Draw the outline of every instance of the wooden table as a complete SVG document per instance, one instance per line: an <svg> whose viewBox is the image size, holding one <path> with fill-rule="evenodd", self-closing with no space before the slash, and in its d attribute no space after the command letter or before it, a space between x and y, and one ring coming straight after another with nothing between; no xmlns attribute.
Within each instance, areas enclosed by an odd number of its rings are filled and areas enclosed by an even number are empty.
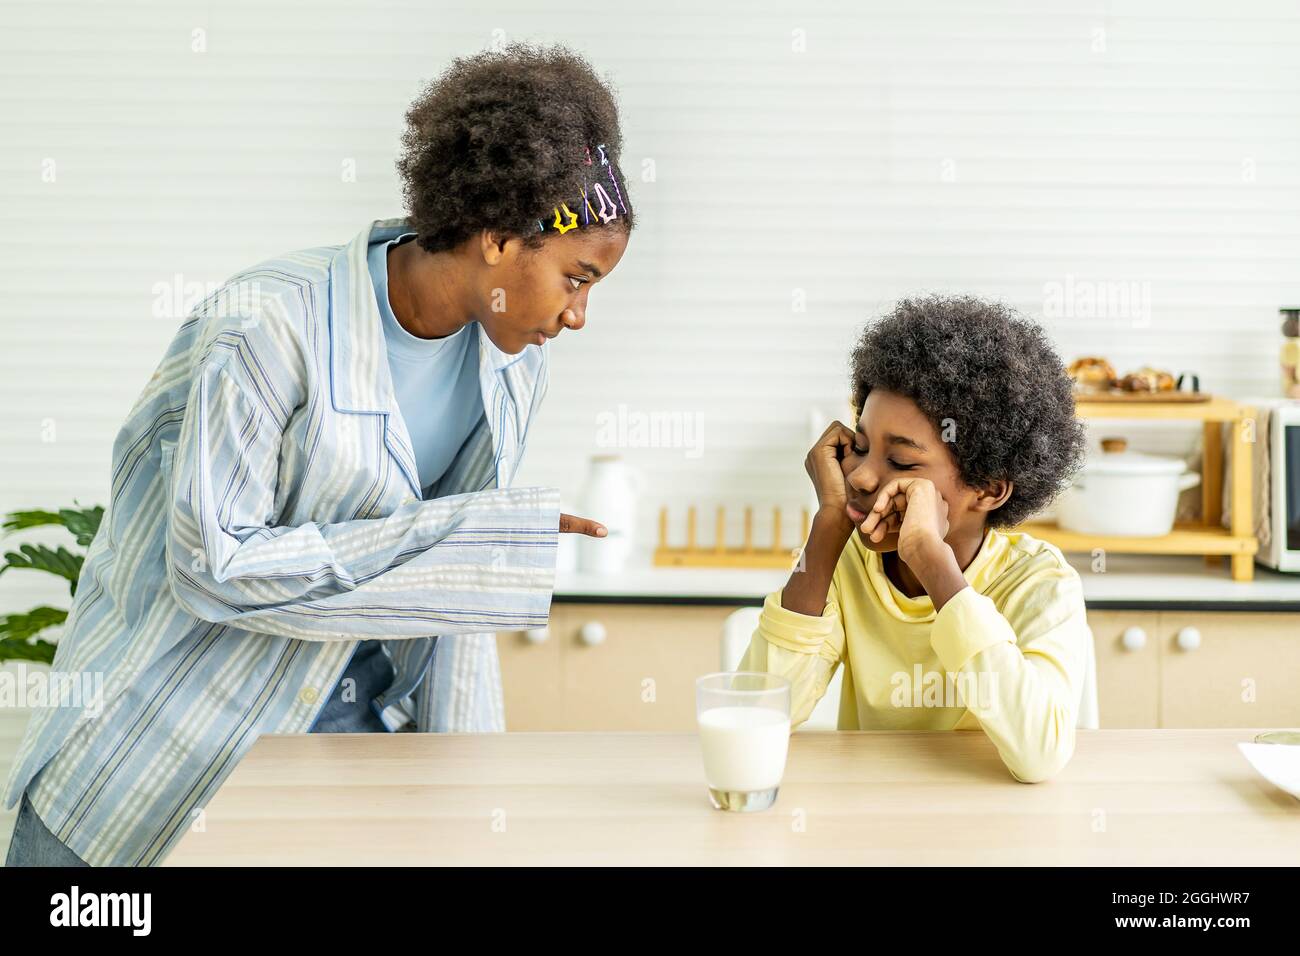
<svg viewBox="0 0 1300 956"><path fill-rule="evenodd" d="M1293 865L1300 860L1300 801L1257 776L1235 745L1253 739L1256 730L1080 730L1075 756L1061 775L1041 784L1021 784L1009 776L987 736L979 732L799 732L792 735L785 778L776 804L766 812L743 814L715 811L707 800L697 736L678 733L579 733L287 735L261 737L207 807L205 831L186 833L166 865L288 864L314 865L547 864L936 864Z"/></svg>

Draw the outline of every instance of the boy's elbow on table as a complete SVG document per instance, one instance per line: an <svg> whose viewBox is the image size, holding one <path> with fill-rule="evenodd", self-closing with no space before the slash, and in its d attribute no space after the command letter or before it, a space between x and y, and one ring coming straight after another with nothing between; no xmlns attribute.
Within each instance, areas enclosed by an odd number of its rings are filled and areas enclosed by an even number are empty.
<svg viewBox="0 0 1300 956"><path fill-rule="evenodd" d="M824 693L836 664L814 651L792 652L787 648L769 644L760 632L756 632L736 670L762 672L784 677L791 682L790 717L792 731L807 720Z"/></svg>
<svg viewBox="0 0 1300 956"><path fill-rule="evenodd" d="M1055 776L1066 767L1073 755L1075 747L1074 727L1068 723L1058 725L1060 730L1051 741L1046 741L1041 745L1027 745L1014 753L1003 753L1001 758L1014 779L1023 783L1038 783L1046 781Z"/></svg>
<svg viewBox="0 0 1300 956"><path fill-rule="evenodd" d="M1022 759L1007 765L1013 778L1019 782L1031 784L1045 782L1058 774L1066 765L1072 755L1072 747L1054 753L1039 755L1029 759Z"/></svg>

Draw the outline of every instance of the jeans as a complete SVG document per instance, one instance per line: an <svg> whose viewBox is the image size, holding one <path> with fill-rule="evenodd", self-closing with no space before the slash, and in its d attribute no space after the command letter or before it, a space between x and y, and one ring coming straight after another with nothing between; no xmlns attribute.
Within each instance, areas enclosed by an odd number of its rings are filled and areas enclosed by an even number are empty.
<svg viewBox="0 0 1300 956"><path fill-rule="evenodd" d="M394 678L394 669L379 640L367 640L359 643L345 671L332 691L329 699L310 729L309 733L361 733L372 732L387 733L387 729L372 708L371 701L390 686ZM350 677L355 683L351 701L344 702L345 683Z"/></svg>
<svg viewBox="0 0 1300 956"><path fill-rule="evenodd" d="M90 866L58 839L43 823L23 791L5 865L7 867L84 867Z"/></svg>
<svg viewBox="0 0 1300 956"><path fill-rule="evenodd" d="M390 686L394 676L392 664L384 653L379 639L360 642L348 665L309 732L314 733L348 733L389 732L371 707L371 700ZM50 867L89 866L51 832L40 819L24 791L5 863L6 867ZM344 701L345 681L348 677L355 681L351 701Z"/></svg>

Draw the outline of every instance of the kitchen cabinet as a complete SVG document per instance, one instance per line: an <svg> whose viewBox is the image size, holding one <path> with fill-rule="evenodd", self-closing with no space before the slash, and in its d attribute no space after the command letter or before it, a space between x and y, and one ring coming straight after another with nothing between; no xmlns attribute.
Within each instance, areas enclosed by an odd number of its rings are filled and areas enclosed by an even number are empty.
<svg viewBox="0 0 1300 956"><path fill-rule="evenodd" d="M694 679L719 668L721 628L735 606L601 603L554 603L549 628L529 634L504 632L498 635L504 689L507 731L688 731L694 729ZM1102 729L1300 727L1300 611L1105 610L1088 612L1096 653L1100 722Z"/></svg>
<svg viewBox="0 0 1300 956"><path fill-rule="evenodd" d="M1240 611L1163 610L1090 612L1088 617L1096 647L1101 728L1223 728L1300 726L1300 614Z"/></svg>
<svg viewBox="0 0 1300 956"><path fill-rule="evenodd" d="M545 632L498 634L504 690L507 730L694 730L695 726L694 680L698 675L719 670L723 623L733 607L661 605L555 604Z"/></svg>
<svg viewBox="0 0 1300 956"><path fill-rule="evenodd" d="M1160 682L1159 643L1159 613L1152 611L1094 611L1087 614L1088 623L1093 635L1096 658L1099 715L1101 729L1159 727L1159 688Z"/></svg>
<svg viewBox="0 0 1300 956"><path fill-rule="evenodd" d="M1197 728L1300 727L1300 615L1281 613L1221 613L1168 611L1160 613L1159 636L1161 662L1160 727Z"/></svg>
<svg viewBox="0 0 1300 956"><path fill-rule="evenodd" d="M552 638L552 627L526 631L498 632L497 640L502 679L507 730L526 730L554 729L561 707L562 668L559 641Z"/></svg>

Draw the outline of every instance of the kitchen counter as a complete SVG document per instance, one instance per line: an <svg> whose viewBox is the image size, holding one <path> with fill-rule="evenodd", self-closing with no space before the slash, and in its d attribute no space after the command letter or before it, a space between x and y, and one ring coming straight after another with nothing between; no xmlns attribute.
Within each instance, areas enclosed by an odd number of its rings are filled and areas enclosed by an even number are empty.
<svg viewBox="0 0 1300 956"><path fill-rule="evenodd" d="M1105 573L1093 572L1087 555L1067 555L1081 575L1086 603L1092 609L1300 611L1300 575L1279 573L1258 564L1253 582L1233 581L1225 561L1210 567L1202 556L1108 555ZM562 603L664 603L694 605L760 606L765 595L784 586L789 573L775 569L742 570L730 569L653 567L645 557L617 575L598 575L573 571L558 571L553 600Z"/></svg>
<svg viewBox="0 0 1300 956"><path fill-rule="evenodd" d="M1235 746L1255 735L1253 730L1080 730L1075 754L1065 771L1043 784L1021 784L1009 776L987 736L979 732L854 732L793 734L784 782L775 806L762 813L730 814L711 809L705 789L698 738L692 733L584 733L277 735L261 737L206 807L205 831L186 833L165 865L724 864L1028 865L1293 865L1300 856L1300 802L1258 776Z"/></svg>

